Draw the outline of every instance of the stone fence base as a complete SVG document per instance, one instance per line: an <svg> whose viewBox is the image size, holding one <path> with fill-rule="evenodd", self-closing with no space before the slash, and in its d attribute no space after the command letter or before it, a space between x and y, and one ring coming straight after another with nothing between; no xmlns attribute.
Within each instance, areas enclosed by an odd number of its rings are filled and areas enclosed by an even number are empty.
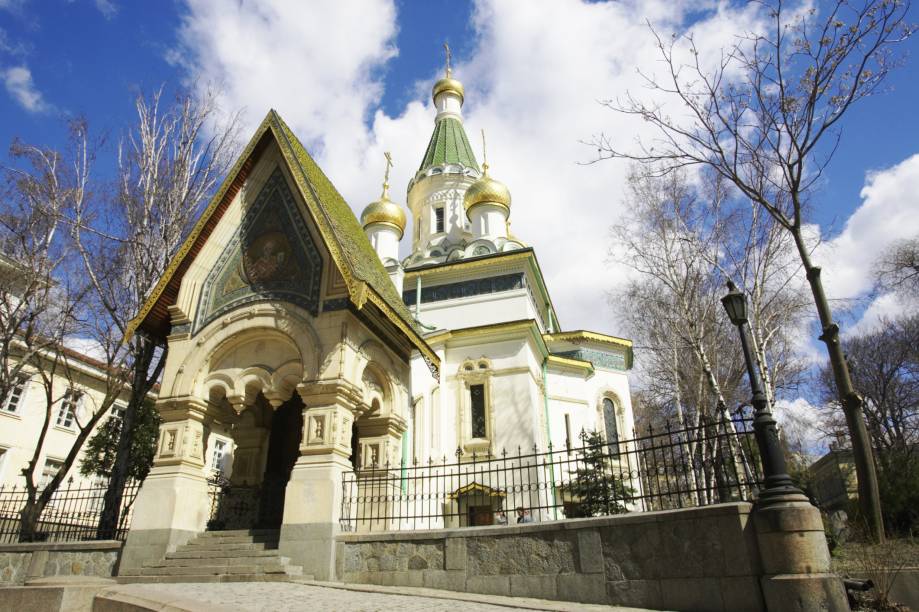
<svg viewBox="0 0 919 612"><path fill-rule="evenodd" d="M531 524L422 531L337 535L337 576L344 582L423 587L490 594L687 611L759 611L769 609L848 610L841 581L828 581L819 561L826 555L825 539L816 555L800 548L790 552L803 555L802 562L815 557L819 562L793 575L769 576L764 571L749 503L735 503L696 508ZM819 589L805 589L777 609L769 596L776 578L807 582L811 571L818 573ZM812 594L823 589L822 599L812 599Z"/></svg>
<svg viewBox="0 0 919 612"><path fill-rule="evenodd" d="M74 576L100 578L111 578L114 574L122 546L121 541L85 541L83 542L0 544L0 587L23 585L27 582L45 578L70 577Z"/></svg>

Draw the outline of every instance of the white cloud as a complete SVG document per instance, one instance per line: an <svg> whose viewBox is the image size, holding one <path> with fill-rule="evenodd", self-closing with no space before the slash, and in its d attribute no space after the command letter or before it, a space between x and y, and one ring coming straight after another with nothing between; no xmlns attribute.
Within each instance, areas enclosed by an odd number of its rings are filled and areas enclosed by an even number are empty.
<svg viewBox="0 0 919 612"><path fill-rule="evenodd" d="M863 202L849 218L840 234L820 247L815 258L827 267L824 280L829 297L843 299L857 297L872 289L872 267L878 256L895 241L919 235L919 217L916 213L916 195L919 191L919 153L890 168L868 173L865 184L860 194Z"/></svg>
<svg viewBox="0 0 919 612"><path fill-rule="evenodd" d="M103 15L105 19L110 20L116 16L119 8L113 0L95 0L95 5L98 11Z"/></svg>
<svg viewBox="0 0 919 612"><path fill-rule="evenodd" d="M791 401L781 400L776 401L774 407L774 415L782 433L793 452L806 456L809 460L814 460L826 452L828 442L824 429L824 416L819 409L802 398L797 398Z"/></svg>
<svg viewBox="0 0 919 612"><path fill-rule="evenodd" d="M605 300L605 292L626 274L607 265L608 227L621 217L626 164L615 162L584 166L577 163L592 160L595 151L581 143L602 131L626 147L645 127L598 104L628 91L645 94L636 67L651 73L660 68L646 19L658 26L665 37L680 29L690 13L703 51L720 48L737 32L753 24L754 9L710 2L671 3L664 0L586 3L576 0L516 3L480 0L472 16L477 45L469 58L456 66L455 73L466 85L466 127L477 148L479 128L486 128L493 174L509 186L513 197L512 232L535 248L563 326L619 333ZM274 106L302 139L357 212L379 194L384 150L392 150L394 159L393 194L404 202L404 189L422 157L433 126L430 86L440 74L419 75L418 95L394 117L382 112L379 102L384 90L386 62L396 54L397 14L392 2L336 3L227 3L214 0L190 0L179 33L180 45L171 58L187 67L190 83L218 82L226 88L225 108L247 107L248 127L252 127Z"/></svg>
<svg viewBox="0 0 919 612"><path fill-rule="evenodd" d="M69 349L83 356L105 363L107 359L106 349L96 340L89 338L74 336L67 336L64 341L64 346Z"/></svg>
<svg viewBox="0 0 919 612"><path fill-rule="evenodd" d="M870 293L873 287L873 266L879 255L894 242L919 235L919 217L916 213L916 195L919 191L919 153L889 168L868 173L861 193L862 203L849 218L840 234L820 246L815 253L815 260L825 267L823 278L828 297L842 300L871 298ZM873 298L860 315L860 320L843 331L848 334L868 331L883 317L891 316L904 307L901 296L884 294Z"/></svg>
<svg viewBox="0 0 919 612"><path fill-rule="evenodd" d="M52 110L51 106L45 101L41 92L37 90L30 70L25 66L16 66L5 69L0 73L7 91L25 110L35 113L40 113Z"/></svg>

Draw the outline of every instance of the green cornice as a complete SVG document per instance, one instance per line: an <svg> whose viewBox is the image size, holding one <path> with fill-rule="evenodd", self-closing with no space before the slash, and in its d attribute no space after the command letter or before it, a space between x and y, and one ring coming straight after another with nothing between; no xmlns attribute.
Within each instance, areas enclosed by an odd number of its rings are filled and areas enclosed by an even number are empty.
<svg viewBox="0 0 919 612"><path fill-rule="evenodd" d="M480 171L479 167L461 121L453 117L443 117L436 122L435 127L418 172L422 172L430 168L447 164L457 164Z"/></svg>

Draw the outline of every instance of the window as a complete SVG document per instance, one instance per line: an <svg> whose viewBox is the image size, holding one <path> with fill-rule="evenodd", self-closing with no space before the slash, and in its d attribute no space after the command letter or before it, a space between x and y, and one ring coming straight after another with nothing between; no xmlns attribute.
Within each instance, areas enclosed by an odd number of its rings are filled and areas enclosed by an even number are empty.
<svg viewBox="0 0 919 612"><path fill-rule="evenodd" d="M112 405L110 419L116 419L120 422L123 421L124 416L127 406L117 403Z"/></svg>
<svg viewBox="0 0 919 612"><path fill-rule="evenodd" d="M2 410L6 412L15 413L23 402L23 398L25 394L26 387L29 379L27 375L19 374L16 378L10 389L5 401L2 406Z"/></svg>
<svg viewBox="0 0 919 612"><path fill-rule="evenodd" d="M70 387L65 394L62 400L59 408L56 422L56 426L66 428L71 428L75 420L75 415L82 393Z"/></svg>
<svg viewBox="0 0 919 612"><path fill-rule="evenodd" d="M443 207L438 207L434 209L435 217L435 233L443 233L445 230L445 212Z"/></svg>
<svg viewBox="0 0 919 612"><path fill-rule="evenodd" d="M565 430L566 450L571 451L572 447L571 430L570 417L569 413L564 415Z"/></svg>
<svg viewBox="0 0 919 612"><path fill-rule="evenodd" d="M220 473L224 472L225 465L224 464L225 457L227 450L227 442L224 440L215 438L214 445L211 457L211 469Z"/></svg>
<svg viewBox="0 0 919 612"><path fill-rule="evenodd" d="M471 422L472 426L471 431L472 438L485 438L487 435L486 430L485 390L484 384L474 384L470 386L471 414Z"/></svg>
<svg viewBox="0 0 919 612"><path fill-rule="evenodd" d="M63 466L63 462L55 459L46 459L45 464L42 470L41 477L38 484L38 488L45 488Z"/></svg>
<svg viewBox="0 0 919 612"><path fill-rule="evenodd" d="M603 417L606 434L606 440L609 446L611 454L619 455L619 441L617 421L614 401L608 398L604 398L602 403L603 407Z"/></svg>

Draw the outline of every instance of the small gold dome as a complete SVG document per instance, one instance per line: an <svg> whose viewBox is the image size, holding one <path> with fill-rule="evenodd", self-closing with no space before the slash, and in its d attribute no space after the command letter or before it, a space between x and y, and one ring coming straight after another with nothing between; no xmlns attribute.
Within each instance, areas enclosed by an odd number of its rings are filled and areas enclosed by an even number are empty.
<svg viewBox="0 0 919 612"><path fill-rule="evenodd" d="M437 81L434 86L432 92L432 98L436 99L436 98L441 92L451 91L457 94L460 99L460 103L462 103L464 99L464 88L461 82L448 76Z"/></svg>
<svg viewBox="0 0 919 612"><path fill-rule="evenodd" d="M464 207L467 212L476 205L487 203L501 206L510 211L511 199L510 193L506 185L490 177L487 172L487 165L485 163L483 175L467 189L464 198Z"/></svg>
<svg viewBox="0 0 919 612"><path fill-rule="evenodd" d="M403 236L406 225L406 215L402 207L390 200L385 190L379 201L371 202L364 210L361 216L361 225L365 229L372 224L383 224L391 226L397 229L399 233L399 239Z"/></svg>

